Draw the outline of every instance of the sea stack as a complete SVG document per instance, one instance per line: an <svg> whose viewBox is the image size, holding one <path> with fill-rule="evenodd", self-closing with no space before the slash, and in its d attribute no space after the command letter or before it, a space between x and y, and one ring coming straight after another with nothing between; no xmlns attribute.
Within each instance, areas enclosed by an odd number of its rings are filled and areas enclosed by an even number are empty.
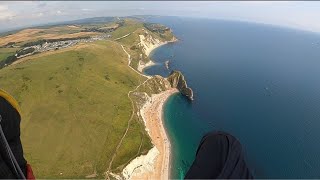
<svg viewBox="0 0 320 180"><path fill-rule="evenodd" d="M190 100L193 100L193 93L192 89L188 87L184 77L182 73L179 71L172 71L167 79L170 83L173 88L177 88L180 92Z"/></svg>

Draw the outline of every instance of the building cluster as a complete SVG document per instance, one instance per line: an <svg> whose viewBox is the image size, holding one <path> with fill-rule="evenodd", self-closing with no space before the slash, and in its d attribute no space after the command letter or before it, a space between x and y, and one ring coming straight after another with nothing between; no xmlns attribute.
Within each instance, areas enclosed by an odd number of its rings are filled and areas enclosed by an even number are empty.
<svg viewBox="0 0 320 180"><path fill-rule="evenodd" d="M18 54L15 55L17 56L15 57L20 58L31 55L35 53L38 53L48 51L61 49L73 46L79 43L88 43L93 42L99 40L103 40L111 37L111 35L106 34L104 35L95 36L88 38L82 38L71 40L66 40L51 42L46 42L42 44L26 47L21 50L25 51L33 48L34 50L34 51L27 54L25 54L18 56Z"/></svg>

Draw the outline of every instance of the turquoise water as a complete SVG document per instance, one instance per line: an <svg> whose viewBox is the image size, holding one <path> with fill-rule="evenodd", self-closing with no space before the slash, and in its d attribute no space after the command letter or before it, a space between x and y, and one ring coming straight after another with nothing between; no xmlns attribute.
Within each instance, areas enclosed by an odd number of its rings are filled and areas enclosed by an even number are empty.
<svg viewBox="0 0 320 180"><path fill-rule="evenodd" d="M243 147L247 161L253 173L256 178L320 178L320 35L301 31L270 26L246 23L200 19L163 17L149 19L171 27L180 41L160 47L152 53L152 58L159 64L144 71L148 74L158 74L166 76L174 69L182 71L186 77L188 84L194 91L195 100L191 103L179 94L171 97L167 102L164 109L165 125L172 144L172 161L171 178L178 178L183 177L193 160L200 139L207 132L213 130L222 130L230 133L239 139ZM166 70L163 63L170 59L170 70Z"/></svg>

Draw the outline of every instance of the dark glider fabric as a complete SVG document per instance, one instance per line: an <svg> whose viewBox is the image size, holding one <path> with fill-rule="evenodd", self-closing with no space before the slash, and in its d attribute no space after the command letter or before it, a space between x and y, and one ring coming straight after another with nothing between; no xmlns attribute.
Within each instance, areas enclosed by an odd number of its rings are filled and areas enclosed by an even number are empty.
<svg viewBox="0 0 320 180"><path fill-rule="evenodd" d="M223 132L211 132L203 137L197 150L196 157L192 165L186 175L184 179L252 179L253 177L250 172L244 160L241 145L237 139L231 135Z"/></svg>
<svg viewBox="0 0 320 180"><path fill-rule="evenodd" d="M0 111L1 119L2 119L0 123L3 130L4 134L13 153L21 169L26 176L26 161L23 156L23 151L20 138L20 115L18 111L4 98L0 96ZM17 178L15 173L14 168L10 159L4 143L2 139L0 137L0 178L3 179L13 179Z"/></svg>

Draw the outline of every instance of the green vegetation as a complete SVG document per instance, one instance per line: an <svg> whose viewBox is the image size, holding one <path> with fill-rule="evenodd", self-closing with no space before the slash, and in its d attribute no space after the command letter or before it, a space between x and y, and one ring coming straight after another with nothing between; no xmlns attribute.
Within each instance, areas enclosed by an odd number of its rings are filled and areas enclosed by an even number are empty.
<svg viewBox="0 0 320 180"><path fill-rule="evenodd" d="M153 23L145 23L143 24L145 28L152 32L156 35L161 39L165 39L166 41L170 41L174 37L171 31L171 29L161 24Z"/></svg>
<svg viewBox="0 0 320 180"><path fill-rule="evenodd" d="M160 76L157 76L157 75L152 78L149 79L142 85L137 89L137 92L144 92L148 94L148 96L151 96L153 94L157 94L170 88L171 88L171 84L167 80Z"/></svg>
<svg viewBox="0 0 320 180"><path fill-rule="evenodd" d="M4 67L4 64L10 64L16 60L15 53L24 54L33 51L32 47L22 51L21 48L0 48L0 69L0 87L7 91L17 98L22 110L21 136L26 158L32 166L37 178L83 178L96 172L99 178L103 178L106 171L120 173L125 166L133 159L142 154L146 154L152 145L142 120L137 111L143 101L142 97L134 93L146 92L150 95L165 89L170 86L169 82L158 76L152 78L133 92L136 87L147 79L128 67L128 57L121 47L122 44L131 57L131 62L130 66L136 69L139 61L149 62L149 58L142 52L139 35L148 33L154 37L163 40L171 40L173 36L171 31L160 32L147 30L143 23L133 18L128 18L120 21L60 26L53 26L41 29L28 29L19 31L11 36L0 38L1 43L6 46L22 46L27 47L48 42L84 38L93 35L82 31L86 29L105 29L114 28L111 40L82 44L60 50L36 54L18 60L21 63ZM125 38L114 40L128 34ZM75 35L73 33L83 33Z"/></svg>
<svg viewBox="0 0 320 180"><path fill-rule="evenodd" d="M127 34L132 33L138 29L141 28L143 28L143 24L142 23L132 19L125 19L124 21L124 25L120 27L115 31L110 34L114 37L112 38L115 39L123 36ZM132 37L130 42L132 43L134 39L132 39ZM128 38L127 36L126 40Z"/></svg>
<svg viewBox="0 0 320 180"><path fill-rule="evenodd" d="M118 40L117 41L122 44L126 47L126 49L131 56L132 61L131 62L130 66L134 68L135 69L137 69L137 67L139 60L146 62L150 61L150 60L142 51L141 47L139 46L140 40L139 35L146 33L143 31L144 27L143 23L140 22L135 19L125 19L124 24L124 25L112 33L113 39L116 39L124 36L129 34L130 35L126 37ZM160 39L164 39L154 34L152 34L156 37Z"/></svg>
<svg viewBox="0 0 320 180"><path fill-rule="evenodd" d="M163 25L155 23L144 23L144 27L153 32L162 33L163 33L170 30L171 29Z"/></svg>
<svg viewBox="0 0 320 180"><path fill-rule="evenodd" d="M1 61L0 62L0 69L6 66L11 64L18 59L17 58L15 55L10 55L12 56L9 56L5 59Z"/></svg>
<svg viewBox="0 0 320 180"><path fill-rule="evenodd" d="M57 51L48 55L39 54L30 60L23 63L5 68L0 71L0 86L17 98L22 110L22 140L25 152L26 158L33 166L36 176L40 178L82 178L97 171L100 176L106 171L117 146L127 127L127 123L132 113L132 106L127 94L145 79L130 69L127 65L127 56L117 43L101 41L93 44L83 45L61 52ZM127 135L124 139L111 168L122 167L136 156L146 152L151 146L150 140L145 131L143 123L134 117Z"/></svg>
<svg viewBox="0 0 320 180"><path fill-rule="evenodd" d="M35 37L47 34L55 34L59 35L68 34L72 34L76 33L81 32L81 29L77 28L70 28L67 26L62 26L64 27L59 27L48 29L43 29L43 30L36 33L31 36L34 37Z"/></svg>
<svg viewBox="0 0 320 180"><path fill-rule="evenodd" d="M140 60L146 63L150 61L149 57L146 56L139 45L140 41L139 35L147 35L146 32L154 38L156 38L163 41L171 41L174 37L171 31L168 27L158 24L149 24L163 30L152 30L154 31L149 30L150 28L148 23L143 23L135 19L127 19L123 22L125 22L124 26L119 28L115 31L112 34L114 39L125 36L125 35L129 34L130 35L126 37L118 40L116 40L125 46L132 59L130 66L131 66L135 69L137 69L137 65Z"/></svg>
<svg viewBox="0 0 320 180"><path fill-rule="evenodd" d="M114 31L118 28L124 25L125 23L122 19L121 21L105 24L94 25L94 26L92 25L88 27L87 27L83 30L80 31L82 32L97 32L106 33L110 33Z"/></svg>
<svg viewBox="0 0 320 180"><path fill-rule="evenodd" d="M18 49L19 48L0 48L0 62L4 60L8 57L10 56L15 55L15 54Z"/></svg>

